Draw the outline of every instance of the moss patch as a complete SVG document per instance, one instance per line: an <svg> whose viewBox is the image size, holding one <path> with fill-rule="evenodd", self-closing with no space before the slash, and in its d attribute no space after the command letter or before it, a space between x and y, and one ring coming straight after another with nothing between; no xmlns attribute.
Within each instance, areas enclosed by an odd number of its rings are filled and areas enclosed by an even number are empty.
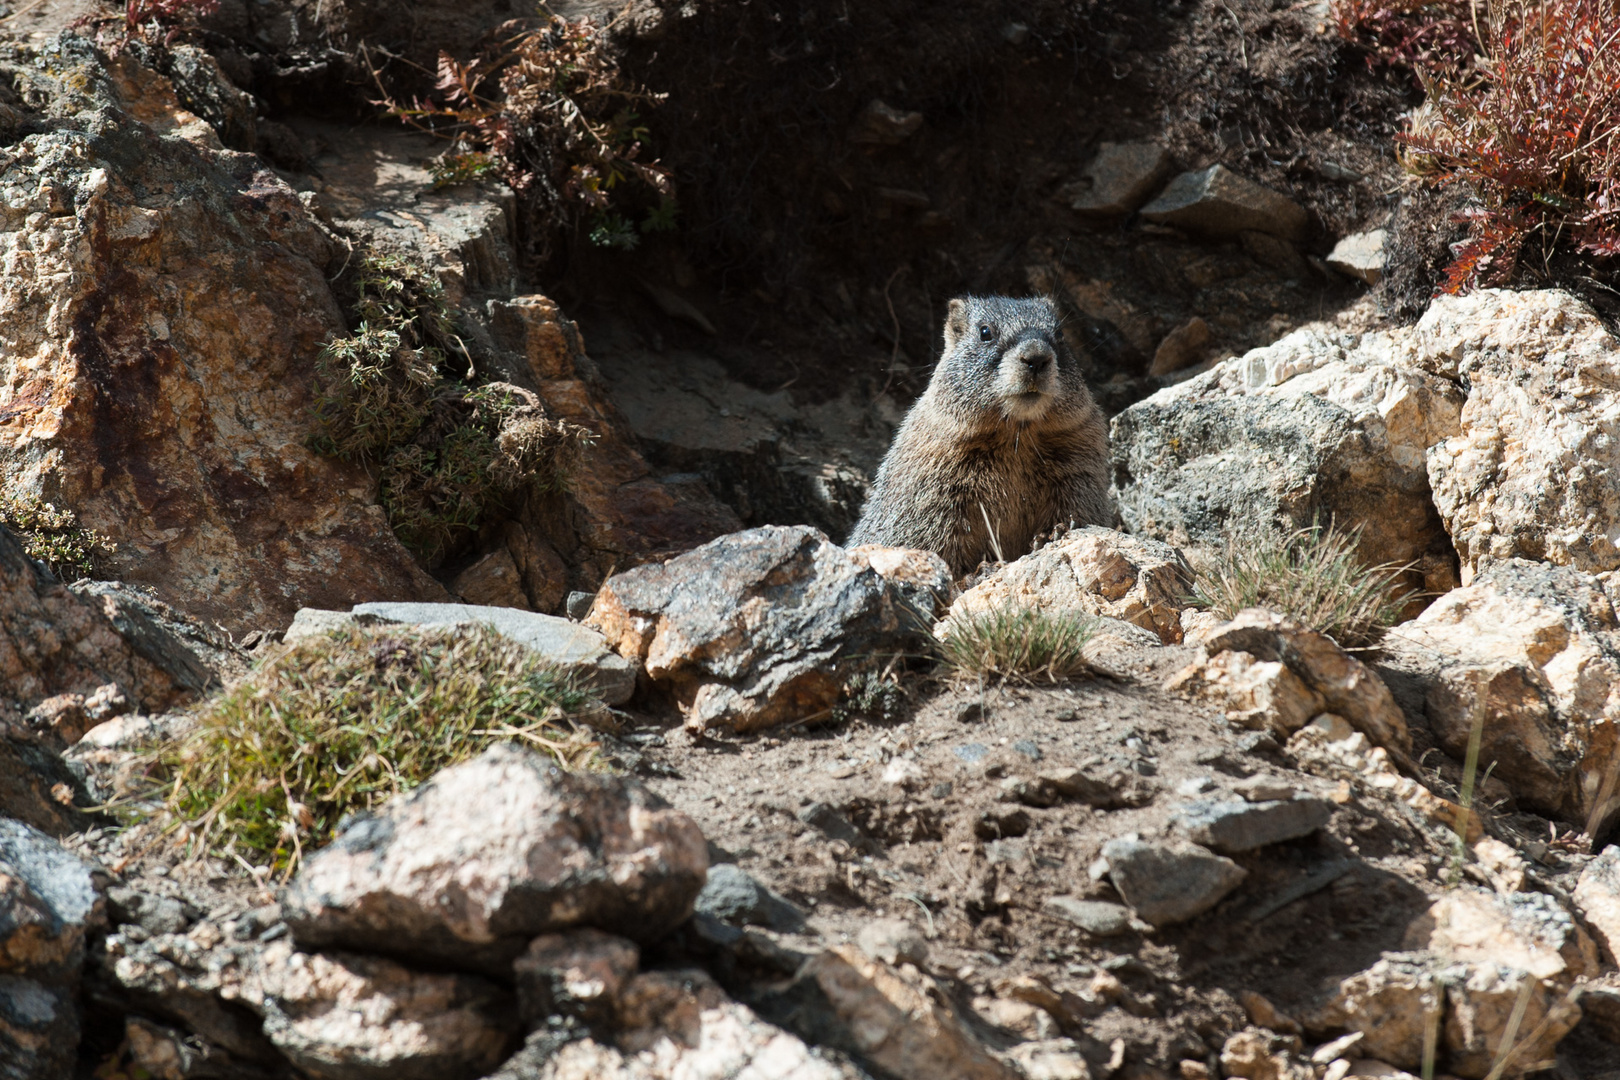
<svg viewBox="0 0 1620 1080"><path fill-rule="evenodd" d="M560 670L487 628L409 630L392 627L346 630L300 642L259 664L244 680L203 707L198 729L164 761L174 776L168 805L195 844L291 872L305 850L327 843L341 818L417 786L441 769L473 757L495 741L515 740L549 753L565 765L589 765L595 745L576 719L590 698Z"/></svg>

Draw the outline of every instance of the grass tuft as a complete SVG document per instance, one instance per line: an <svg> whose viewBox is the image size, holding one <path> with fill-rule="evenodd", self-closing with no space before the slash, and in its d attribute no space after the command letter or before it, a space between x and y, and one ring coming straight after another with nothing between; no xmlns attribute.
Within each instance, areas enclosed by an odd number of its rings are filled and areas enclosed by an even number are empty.
<svg viewBox="0 0 1620 1080"><path fill-rule="evenodd" d="M1096 633L1097 621L1086 614L1067 612L1057 613L1031 608L993 608L951 619L947 636L939 644L940 659L956 675L980 679L995 677L1006 679L1059 681L1081 675L1092 669L1082 650Z"/></svg>
<svg viewBox="0 0 1620 1080"><path fill-rule="evenodd" d="M0 493L0 523L17 535L25 551L30 557L46 566L59 581L69 582L94 575L106 555L116 550L116 544L96 531L80 527L74 512L40 500L38 496Z"/></svg>
<svg viewBox="0 0 1620 1080"><path fill-rule="evenodd" d="M1409 567L1387 563L1367 568L1357 554L1360 530L1342 531L1331 525L1306 528L1289 533L1269 530L1230 536L1222 550L1193 559L1196 576L1194 602L1226 619L1251 606L1266 608L1294 618L1334 638L1340 645L1353 648L1373 645L1386 627L1395 624L1417 591L1402 588L1402 576Z"/></svg>
<svg viewBox="0 0 1620 1080"><path fill-rule="evenodd" d="M518 741L548 753L566 765L589 763L595 745L576 720L590 696L557 668L485 627L412 631L390 628L353 628L300 642L259 664L245 679L204 707L197 730L163 761L174 777L167 804L194 845L291 874L304 852L327 842L343 816L370 808L500 741Z"/></svg>

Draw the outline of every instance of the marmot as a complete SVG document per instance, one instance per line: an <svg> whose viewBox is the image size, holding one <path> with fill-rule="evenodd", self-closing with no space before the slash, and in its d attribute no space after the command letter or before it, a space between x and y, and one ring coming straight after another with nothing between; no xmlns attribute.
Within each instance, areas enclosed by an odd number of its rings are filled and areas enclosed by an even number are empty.
<svg viewBox="0 0 1620 1080"><path fill-rule="evenodd" d="M951 300L944 328L944 352L925 391L907 414L877 474L874 488L848 541L849 546L869 543L931 550L941 555L956 575L964 575L986 558L1015 559L1029 551L1034 537L1061 524L1113 526L1116 516L1109 490L1110 465L1107 425L1060 333L1058 311L1049 299L967 298Z"/></svg>

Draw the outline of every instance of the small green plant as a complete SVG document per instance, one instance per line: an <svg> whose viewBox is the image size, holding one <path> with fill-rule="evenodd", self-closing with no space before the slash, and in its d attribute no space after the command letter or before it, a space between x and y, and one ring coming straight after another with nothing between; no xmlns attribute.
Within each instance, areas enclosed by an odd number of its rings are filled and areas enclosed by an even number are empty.
<svg viewBox="0 0 1620 1080"><path fill-rule="evenodd" d="M71 510L58 508L34 495L0 494L0 522L18 536L26 553L32 558L46 566L58 580L69 581L93 575L105 556L116 550L116 545L96 531L78 526L76 516Z"/></svg>
<svg viewBox="0 0 1620 1080"><path fill-rule="evenodd" d="M1387 563L1367 568L1356 553L1361 530L1344 531L1330 525L1300 529L1290 533L1267 529L1230 535L1222 549L1195 560L1196 582L1194 601L1225 619L1249 607L1263 607L1293 617L1330 636L1346 647L1365 647L1374 643L1384 628L1395 623L1416 592L1402 588L1402 576L1410 567Z"/></svg>
<svg viewBox="0 0 1620 1080"><path fill-rule="evenodd" d="M881 723L893 723L902 719L906 697L894 672L895 665L891 664L887 669L857 672L846 682L841 699L832 709L830 718L833 723L842 723L858 717Z"/></svg>
<svg viewBox="0 0 1620 1080"><path fill-rule="evenodd" d="M947 634L938 646L942 661L952 673L964 677L1040 680L1055 682L1087 673L1091 668L1083 649L1096 633L1097 621L1084 613L1047 611L1028 607L996 607L951 618Z"/></svg>
<svg viewBox="0 0 1620 1080"><path fill-rule="evenodd" d="M356 332L330 342L317 365L314 450L374 468L379 482L379 500L400 540L430 566L443 558L461 538L471 535L489 511L523 489L561 490L593 433L578 425L550 417L534 394L506 384L470 386L452 371L456 358L467 355L452 327L442 287L425 270L397 257L372 253L362 257L356 283Z"/></svg>
<svg viewBox="0 0 1620 1080"><path fill-rule="evenodd" d="M163 760L173 777L167 805L196 847L292 872L304 851L327 842L343 815L370 808L499 741L517 741L538 748L568 765L588 764L594 743L574 720L590 698L563 673L524 648L483 627L410 631L392 628L352 628L303 641L262 662L241 682L203 707L196 732Z"/></svg>

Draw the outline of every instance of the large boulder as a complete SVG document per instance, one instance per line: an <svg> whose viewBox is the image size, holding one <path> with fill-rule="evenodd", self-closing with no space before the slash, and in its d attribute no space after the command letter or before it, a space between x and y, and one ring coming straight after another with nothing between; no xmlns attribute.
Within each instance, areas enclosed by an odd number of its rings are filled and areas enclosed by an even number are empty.
<svg viewBox="0 0 1620 1080"><path fill-rule="evenodd" d="M647 942L689 917L709 863L705 841L695 824L632 780L563 772L534 752L502 745L440 773L412 792L387 802L378 813L351 818L329 846L309 856L286 891L282 909L295 938L305 948L334 948L381 953L468 970L504 973L531 937L586 925Z"/></svg>
<svg viewBox="0 0 1620 1080"><path fill-rule="evenodd" d="M1181 641L1180 613L1190 602L1192 571L1179 551L1165 543L1092 526L1069 532L1060 539L996 570L952 603L944 633L949 633L949 621L979 612L1005 607L1031 608L1054 613L1081 612L1128 622L1154 633L1167 645Z"/></svg>
<svg viewBox="0 0 1620 1080"><path fill-rule="evenodd" d="M1543 560L1592 572L1620 571L1620 390L1620 343L1589 307L1562 291L1479 290L1465 297L1438 296L1413 332L1417 363L1427 371L1467 387L1458 428L1431 446L1427 465L1436 504L1461 558L1464 584L1486 563L1515 557Z"/></svg>
<svg viewBox="0 0 1620 1080"><path fill-rule="evenodd" d="M1224 544L1229 530L1256 526L1307 527L1330 519L1345 527L1361 527L1360 554L1370 562L1449 561L1449 542L1429 497L1428 448L1458 430L1463 395L1451 381L1413 365L1400 333L1350 334L1330 324L1312 324L1135 404L1115 417L1110 435L1121 515L1132 533L1163 539L1179 546Z"/></svg>
<svg viewBox="0 0 1620 1080"><path fill-rule="evenodd" d="M179 607L234 629L285 622L301 602L337 606L368 599L443 596L394 538L362 469L318 456L307 447L314 366L325 340L345 328L328 280L345 255L292 189L256 157L223 150L213 130L181 107L166 79L138 64L131 52L109 63L86 40L65 34L38 59L9 62L5 73L46 105L0 171L0 246L8 269L0 286L0 473L8 487L74 509L81 523L117 540L107 568L127 581L150 585Z"/></svg>
<svg viewBox="0 0 1620 1080"><path fill-rule="evenodd" d="M1461 760L1476 725L1480 726L1480 764L1496 763L1491 774L1508 785L1522 807L1574 818L1601 836L1602 820L1611 818L1616 801L1617 726L1620 722L1620 620L1598 577L1569 568L1515 559L1491 565L1467 585L1441 596L1416 619L1392 628L1383 640L1379 669L1413 720L1427 724L1444 750Z"/></svg>
<svg viewBox="0 0 1620 1080"><path fill-rule="evenodd" d="M641 660L650 679L671 689L695 731L721 725L744 731L795 720L826 710L836 702L849 675L876 653L901 651L917 629L897 591L868 561L853 557L812 527L765 527L723 537L671 561L644 566L609 579L602 587L588 620L622 656Z"/></svg>

